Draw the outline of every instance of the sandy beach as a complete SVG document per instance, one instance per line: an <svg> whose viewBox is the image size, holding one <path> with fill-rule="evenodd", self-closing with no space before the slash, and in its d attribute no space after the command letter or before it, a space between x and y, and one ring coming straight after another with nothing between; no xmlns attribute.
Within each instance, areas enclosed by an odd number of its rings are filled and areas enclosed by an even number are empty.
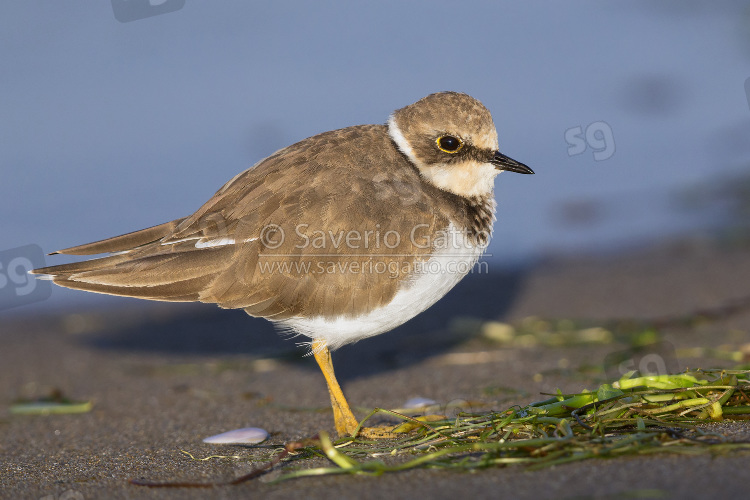
<svg viewBox="0 0 750 500"><path fill-rule="evenodd" d="M750 453L684 455L662 454L580 462L531 472L520 466L487 469L473 474L434 470L419 470L374 477L330 476L269 484L282 467L244 484L207 489L138 487L128 483L131 478L172 481L221 481L240 476L253 468L248 460L192 461L181 449L201 458L210 455L252 456L251 448L202 444L202 438L240 427L262 427L272 434L266 445L305 439L321 430L334 431L325 383L313 361L293 340L280 337L268 322L206 305L165 305L127 301L122 308L2 320L0 339L0 498L153 498L288 498L302 495L311 498L457 498L717 498L746 495ZM337 373L357 416L361 418L374 407L397 408L410 398L425 397L443 403L463 401L498 409L542 399L541 392L593 389L607 376L600 368L610 354L628 348L621 339L585 345L500 345L478 334L473 326L486 319L515 323L529 316L582 321L595 327L619 318L646 321L703 314L705 320L663 327L660 338L674 348L679 369L729 367L737 364L704 348L747 353L750 334L750 309L741 305L750 295L750 255L747 244L697 240L653 246L626 254L556 258L516 271L490 265L489 274L469 276L436 306L394 331L335 351ZM75 401L92 401L93 409L87 413L45 416L11 415L12 404L45 396L55 391ZM716 431L735 441L750 440L750 424L746 421L716 423Z"/></svg>

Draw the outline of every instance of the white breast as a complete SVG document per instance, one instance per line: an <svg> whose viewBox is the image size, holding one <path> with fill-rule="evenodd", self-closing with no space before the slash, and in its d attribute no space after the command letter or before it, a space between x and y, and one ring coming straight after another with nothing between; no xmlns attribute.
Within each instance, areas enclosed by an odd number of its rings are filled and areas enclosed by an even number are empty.
<svg viewBox="0 0 750 500"><path fill-rule="evenodd" d="M344 345L386 332L400 325L428 308L441 298L464 277L468 274L483 252L485 247L473 244L451 224L449 231L460 236L446 248L437 249L428 261L414 266L413 279L406 281L404 287L399 290L390 303L357 318L338 317L334 318L319 317L296 317L278 321L277 325L314 339L324 340L330 349L335 349ZM389 279L386 273L382 279Z"/></svg>

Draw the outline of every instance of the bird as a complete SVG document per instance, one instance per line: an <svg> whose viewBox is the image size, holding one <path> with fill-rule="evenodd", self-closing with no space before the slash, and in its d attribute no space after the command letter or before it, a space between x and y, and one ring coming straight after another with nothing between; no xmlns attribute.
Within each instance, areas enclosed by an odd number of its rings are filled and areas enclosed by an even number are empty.
<svg viewBox="0 0 750 500"><path fill-rule="evenodd" d="M352 412L334 373L331 350L393 329L430 307L466 276L488 246L495 220L494 178L502 171L533 175L533 169L499 152L497 132L490 112L480 101L462 92L436 92L393 112L384 124L352 126L315 135L277 151L231 179L192 215L130 233L51 253L98 257L79 262L45 267L30 271L63 287L92 292L161 301L214 303L223 308L241 308L251 316L267 318L281 330L309 338L309 347L327 382L337 434L352 437L363 430Z"/></svg>

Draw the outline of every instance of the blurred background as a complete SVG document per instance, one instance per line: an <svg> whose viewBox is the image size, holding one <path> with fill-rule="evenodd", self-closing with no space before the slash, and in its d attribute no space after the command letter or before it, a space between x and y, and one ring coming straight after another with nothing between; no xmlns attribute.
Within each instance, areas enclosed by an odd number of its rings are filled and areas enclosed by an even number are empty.
<svg viewBox="0 0 750 500"><path fill-rule="evenodd" d="M499 175L496 186L499 213L489 259L498 266L526 265L552 255L626 250L666 238L741 234L749 215L750 177L750 7L746 1L648 0L626 2L443 2L279 2L172 0L116 0L92 3L24 1L0 4L0 205L2 237L0 241L0 307L10 314L103 301L93 295L56 288L40 299L9 310L10 292L24 286L23 263L55 250L151 226L192 213L228 179L278 149L319 132L364 123L384 123L391 112L437 90L463 91L481 100L494 114L502 152L533 167L537 176ZM65 263L72 258L46 257L46 264Z"/></svg>

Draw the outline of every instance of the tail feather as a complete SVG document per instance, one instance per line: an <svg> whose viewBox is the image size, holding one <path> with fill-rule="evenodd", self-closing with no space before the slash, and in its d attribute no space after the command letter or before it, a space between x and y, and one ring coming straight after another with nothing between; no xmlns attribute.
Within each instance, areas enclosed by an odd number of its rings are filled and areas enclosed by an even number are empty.
<svg viewBox="0 0 750 500"><path fill-rule="evenodd" d="M54 278L54 282L63 287L111 295L131 297L150 300L187 302L185 301L197 301L199 297L199 291L209 284L212 278L207 275L202 277L179 281L163 285L134 287L130 286L116 286L76 281L63 278Z"/></svg>
<svg viewBox="0 0 750 500"><path fill-rule="evenodd" d="M125 255L112 255L79 262L50 266L31 270L30 273L36 275L45 275L53 277L58 276L69 276L78 273L99 270L103 268L111 267L126 261L130 258Z"/></svg>
<svg viewBox="0 0 750 500"><path fill-rule="evenodd" d="M90 243L76 246L53 252L49 255L59 254L78 255L91 255L105 253L112 253L131 250L138 247L158 240L173 233L178 224L185 219L179 219L170 222L137 231L114 237Z"/></svg>
<svg viewBox="0 0 750 500"><path fill-rule="evenodd" d="M32 274L41 274L60 286L99 293L155 300L176 301L196 301L201 299L201 294L226 268L231 261L235 250L233 246L197 249L192 245L169 245L165 247L157 241L140 247L131 252L102 257L80 262L47 267L33 270Z"/></svg>
<svg viewBox="0 0 750 500"><path fill-rule="evenodd" d="M154 287L175 282L186 281L191 279L209 275L214 277L226 267L234 251L231 247L217 248L147 256L111 263L106 262L109 258L101 259L103 265L80 272L55 272L55 268L50 269L49 275L61 276L68 280L118 287ZM121 256L113 256L114 260Z"/></svg>

